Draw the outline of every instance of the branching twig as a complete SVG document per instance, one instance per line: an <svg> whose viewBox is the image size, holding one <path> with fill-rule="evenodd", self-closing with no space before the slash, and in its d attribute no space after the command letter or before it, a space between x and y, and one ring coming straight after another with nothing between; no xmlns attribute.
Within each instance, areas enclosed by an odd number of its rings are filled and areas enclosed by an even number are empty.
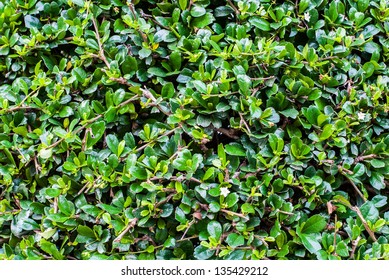
<svg viewBox="0 0 389 280"><path fill-rule="evenodd" d="M104 116L104 114L100 114L95 117L91 119L86 121L86 123L74 131L73 134L75 135L85 129L89 124L93 123ZM116 109L118 109L134 101L140 98L137 95L123 102L116 106ZM65 140L65 138L61 138L54 143L45 148L46 149L50 149L55 147Z"/></svg>
<svg viewBox="0 0 389 280"><path fill-rule="evenodd" d="M351 210L355 211L360 219L361 219L362 223L364 226L369 235L373 240L373 241L377 241L376 237L375 237L374 233L370 228L363 216L360 210L357 206L353 206L352 205Z"/></svg>
<svg viewBox="0 0 389 280"><path fill-rule="evenodd" d="M135 150L136 152L140 152L141 151L147 147L152 143L153 143L158 140L173 133L177 128L178 130L178 127L177 127L173 129L169 131L168 131L157 138L157 139L147 143Z"/></svg>
<svg viewBox="0 0 389 280"><path fill-rule="evenodd" d="M108 69L110 69L110 65L104 53L104 50L102 45L101 40L99 33L99 32L95 18L92 15L92 22L95 30L97 42L98 42L99 50L99 58L104 62Z"/></svg>
<svg viewBox="0 0 389 280"><path fill-rule="evenodd" d="M239 112L239 115L241 119L241 124L242 122L245 126L249 134L251 134L251 131L249 127L242 114L242 113Z"/></svg>
<svg viewBox="0 0 389 280"><path fill-rule="evenodd" d="M352 248L350 256L350 259L353 259L354 257L355 252L358 244L361 238L359 235L355 240L352 240Z"/></svg>
<svg viewBox="0 0 389 280"><path fill-rule="evenodd" d="M354 161L354 163L357 163L363 161L367 159L373 159L379 157L375 154L368 154L370 155L360 156L356 157Z"/></svg>
<svg viewBox="0 0 389 280"><path fill-rule="evenodd" d="M228 215L232 216L236 216L242 218L246 220L249 220L249 218L242 214L234 212L229 210L223 209L220 210L220 211L227 214Z"/></svg>
<svg viewBox="0 0 389 280"><path fill-rule="evenodd" d="M176 194L176 193L175 189L174 192L168 195L164 200L160 201L154 205L154 208L158 208L162 205L170 201L172 197Z"/></svg>
<svg viewBox="0 0 389 280"><path fill-rule="evenodd" d="M73 134L77 134L79 132L83 130L90 124L96 121L102 117L103 117L103 114L99 114L101 115L98 115L94 118L89 120L82 126L74 131ZM60 139L54 143L47 147L46 148L46 149L50 149L55 147L65 140L65 138L62 138Z"/></svg>
<svg viewBox="0 0 389 280"><path fill-rule="evenodd" d="M133 228L137 224L138 220L139 219L135 218L131 220L127 226L120 234L117 238L114 239L114 242L120 242L121 240L128 231Z"/></svg>
<svg viewBox="0 0 389 280"><path fill-rule="evenodd" d="M346 176L346 177L357 193L363 200L365 203L367 200L363 195L356 185L350 178Z"/></svg>
<svg viewBox="0 0 389 280"><path fill-rule="evenodd" d="M238 19L238 15L240 15L240 12L232 2L231 0L227 0L227 2L235 12L236 14L237 19Z"/></svg>
<svg viewBox="0 0 389 280"><path fill-rule="evenodd" d="M190 228L195 222L195 219L194 219L190 222L189 223L182 236L180 240L183 240L185 238L186 234Z"/></svg>
<svg viewBox="0 0 389 280"><path fill-rule="evenodd" d="M171 113L166 111L158 104L156 99L150 91L146 88L144 89L140 89L142 92L144 97L146 97L148 99L152 100L152 103L149 103L150 106L154 106L158 108L162 113L170 117Z"/></svg>

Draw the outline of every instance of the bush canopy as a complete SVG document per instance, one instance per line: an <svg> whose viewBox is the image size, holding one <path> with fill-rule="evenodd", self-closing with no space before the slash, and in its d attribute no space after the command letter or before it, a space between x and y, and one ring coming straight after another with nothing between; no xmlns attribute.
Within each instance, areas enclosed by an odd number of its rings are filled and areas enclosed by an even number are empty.
<svg viewBox="0 0 389 280"><path fill-rule="evenodd" d="M315 0L287 1L265 0L220 1L210 0L102 0L0 0L0 259L354 259L389 259L389 207L388 203L389 153L389 67L389 0Z"/></svg>

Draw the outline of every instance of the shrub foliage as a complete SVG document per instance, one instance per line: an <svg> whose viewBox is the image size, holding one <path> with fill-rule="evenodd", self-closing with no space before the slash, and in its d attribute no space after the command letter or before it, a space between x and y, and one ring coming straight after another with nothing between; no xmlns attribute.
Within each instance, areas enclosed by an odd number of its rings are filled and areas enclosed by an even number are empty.
<svg viewBox="0 0 389 280"><path fill-rule="evenodd" d="M388 198L389 150L388 118L389 0L303 0L299 1L253 0L163 0L105 0L101 1L79 0L1 0L0 8L0 259L389 259L389 217Z"/></svg>

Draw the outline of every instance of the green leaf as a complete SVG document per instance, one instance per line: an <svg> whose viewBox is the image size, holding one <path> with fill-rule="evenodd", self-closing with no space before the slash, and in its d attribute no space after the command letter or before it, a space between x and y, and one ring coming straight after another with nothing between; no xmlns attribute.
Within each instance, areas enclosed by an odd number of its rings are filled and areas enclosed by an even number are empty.
<svg viewBox="0 0 389 280"><path fill-rule="evenodd" d="M222 228L221 224L217 221L211 221L207 226L207 230L209 234L217 240L219 240L221 236L222 232Z"/></svg>
<svg viewBox="0 0 389 280"><path fill-rule="evenodd" d="M91 129L88 134L87 139L87 147L89 148L96 144L102 137L104 135L105 129L105 122L103 121L99 121L93 123L90 128Z"/></svg>
<svg viewBox="0 0 389 280"><path fill-rule="evenodd" d="M76 77L77 81L81 83L85 82L86 77L87 79L87 74L85 70L83 68L79 67L76 68L72 70L72 75L74 75Z"/></svg>
<svg viewBox="0 0 389 280"><path fill-rule="evenodd" d="M52 153L53 153L52 149L44 149L46 148L42 149L39 152L39 156L44 159L48 159L52 157Z"/></svg>
<svg viewBox="0 0 389 280"><path fill-rule="evenodd" d="M185 214L183 210L179 207L177 207L175 213L175 219L181 223L181 224L185 224L187 220L185 216Z"/></svg>
<svg viewBox="0 0 389 280"><path fill-rule="evenodd" d="M237 156L246 156L246 152L242 145L238 143L230 143L232 144L227 144L225 147L225 152L230 155Z"/></svg>
<svg viewBox="0 0 389 280"><path fill-rule="evenodd" d="M118 154L118 150L119 142L118 138L114 135L112 134L110 134L106 136L106 142L108 147L114 154Z"/></svg>
<svg viewBox="0 0 389 280"><path fill-rule="evenodd" d="M217 6L214 13L215 17L225 17L233 13L235 11L229 6L219 6L218 8Z"/></svg>
<svg viewBox="0 0 389 280"><path fill-rule="evenodd" d="M384 177L383 175L377 172L371 172L371 176L369 180L370 183L372 187L378 190L380 190L385 188L385 184Z"/></svg>
<svg viewBox="0 0 389 280"><path fill-rule="evenodd" d="M192 82L194 86L197 90L198 91L201 93L206 94L207 92L207 88L204 82L197 80L196 80L192 81Z"/></svg>
<svg viewBox="0 0 389 280"><path fill-rule="evenodd" d="M353 175L351 176L355 177L359 177L361 176L365 173L366 169L365 166L361 163L357 163L353 169Z"/></svg>
<svg viewBox="0 0 389 280"><path fill-rule="evenodd" d="M360 208L360 210L362 214L366 221L369 221L373 223L379 218L379 211L371 201L366 201Z"/></svg>
<svg viewBox="0 0 389 280"><path fill-rule="evenodd" d="M74 204L70 201L67 200L64 195L60 195L58 201L58 207L61 212L65 215L69 217L74 215L75 211L75 209Z"/></svg>
<svg viewBox="0 0 389 280"><path fill-rule="evenodd" d="M281 111L280 110L280 114L285 115L283 116L289 117L293 119L297 119L296 118L299 114L299 112L294 108L290 108L292 109L288 109Z"/></svg>
<svg viewBox="0 0 389 280"><path fill-rule="evenodd" d="M123 140L119 142L117 150L117 156L120 157L120 156L124 150L125 146L125 141Z"/></svg>
<svg viewBox="0 0 389 280"><path fill-rule="evenodd" d="M254 208L251 204L247 203L244 203L241 207L242 214L243 213L249 213L254 214L255 212Z"/></svg>
<svg viewBox="0 0 389 280"><path fill-rule="evenodd" d="M245 95L248 95L250 87L251 87L252 83L250 77L249 77L246 75L239 75L237 76L237 80L239 87L240 91Z"/></svg>
<svg viewBox="0 0 389 280"><path fill-rule="evenodd" d="M174 70L178 70L181 69L182 60L180 52L176 51L175 51L170 54L170 62Z"/></svg>
<svg viewBox="0 0 389 280"><path fill-rule="evenodd" d="M146 71L153 76L162 77L166 77L166 72L159 67L151 67Z"/></svg>
<svg viewBox="0 0 389 280"><path fill-rule="evenodd" d="M237 193L230 193L226 198L225 202L226 202L228 208L231 208L232 207L238 202L239 198L239 197Z"/></svg>
<svg viewBox="0 0 389 280"><path fill-rule="evenodd" d="M96 238L96 237L92 229L87 226L79 225L77 229L77 232L82 235L88 237L92 238Z"/></svg>
<svg viewBox="0 0 389 280"><path fill-rule="evenodd" d="M321 248L321 246L319 242L318 243L318 238L319 234L300 234L299 236L304 246L310 253L314 254L318 252Z"/></svg>
<svg viewBox="0 0 389 280"><path fill-rule="evenodd" d="M348 248L345 242L343 241L342 241L336 244L336 252L339 256L344 257L349 257L349 253Z"/></svg>
<svg viewBox="0 0 389 280"><path fill-rule="evenodd" d="M49 188L45 190L46 195L50 197L57 197L61 194L61 190L59 189Z"/></svg>
<svg viewBox="0 0 389 280"><path fill-rule="evenodd" d="M206 14L206 9L204 7L197 5L193 5L190 12L191 16L195 17L199 17L202 16Z"/></svg>
<svg viewBox="0 0 389 280"><path fill-rule="evenodd" d="M39 19L35 17L30 15L26 15L25 17L24 15L24 20L26 28L41 28L42 24L40 23Z"/></svg>
<svg viewBox="0 0 389 280"><path fill-rule="evenodd" d="M305 223L301 230L301 233L305 234L318 233L324 229L327 225L325 218L320 215L316 214L316 215L311 216Z"/></svg>
<svg viewBox="0 0 389 280"><path fill-rule="evenodd" d="M70 1L80 7L84 7L85 2L83 1L85 0L70 0Z"/></svg>
<svg viewBox="0 0 389 280"><path fill-rule="evenodd" d="M40 248L49 255L54 257L54 259L59 260L63 260L64 258L63 253L62 255L56 246L56 245L50 242L45 240L46 239L41 239L39 243Z"/></svg>
<svg viewBox="0 0 389 280"><path fill-rule="evenodd" d="M229 246L233 247L233 248L244 245L245 241L243 236L236 233L231 233L227 236L226 241Z"/></svg>
<svg viewBox="0 0 389 280"><path fill-rule="evenodd" d="M90 39L90 38L86 40L86 46L95 50L99 50L99 46L96 40L92 39Z"/></svg>
<svg viewBox="0 0 389 280"><path fill-rule="evenodd" d="M64 106L59 113L59 116L62 118L68 117L74 114L73 110L72 108L68 106Z"/></svg>
<svg viewBox="0 0 389 280"><path fill-rule="evenodd" d="M215 21L215 20L214 16L210 13L206 13L206 14L200 17L197 17L192 20L192 25L198 28L203 28L211 24L211 23Z"/></svg>
<svg viewBox="0 0 389 280"><path fill-rule="evenodd" d="M179 0L178 3L179 1L179 5L181 9L181 10L185 10L187 7L187 2L189 1L185 0Z"/></svg>
<svg viewBox="0 0 389 280"><path fill-rule="evenodd" d="M211 250L201 245L200 245L195 248L193 255L197 260L206 260L210 258L214 255L215 251L216 250Z"/></svg>
<svg viewBox="0 0 389 280"><path fill-rule="evenodd" d="M116 116L117 110L115 107L111 107L105 112L104 116L104 120L108 122L109 123L115 120Z"/></svg>
<svg viewBox="0 0 389 280"><path fill-rule="evenodd" d="M381 168L385 167L385 162L380 160L374 159L370 162L371 164L374 168Z"/></svg>
<svg viewBox="0 0 389 280"><path fill-rule="evenodd" d="M249 20L250 24L263 31L269 31L271 30L270 25L270 23L266 20L257 16L252 16L254 17L250 17Z"/></svg>
<svg viewBox="0 0 389 280"><path fill-rule="evenodd" d="M320 141L323 141L331 137L333 133L335 130L335 129L334 125L330 124L326 124L328 125L325 125L322 132L319 137Z"/></svg>

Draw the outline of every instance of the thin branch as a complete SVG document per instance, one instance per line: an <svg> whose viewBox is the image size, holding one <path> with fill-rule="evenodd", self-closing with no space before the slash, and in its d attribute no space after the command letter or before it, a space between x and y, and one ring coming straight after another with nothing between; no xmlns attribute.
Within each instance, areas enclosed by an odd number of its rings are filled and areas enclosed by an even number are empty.
<svg viewBox="0 0 389 280"><path fill-rule="evenodd" d="M94 122L104 116L102 115L104 114L99 114L101 115L98 115L94 118L89 120L82 126L73 132L74 135L86 128L88 125ZM50 149L55 147L65 140L65 138L62 138L60 139L54 143L45 148L46 149Z"/></svg>
<svg viewBox="0 0 389 280"><path fill-rule="evenodd" d="M337 229L337 216L335 213L335 219L334 234L334 239L333 244L334 250L333 255L336 256L337 256L336 250L336 246L337 242L336 243Z"/></svg>
<svg viewBox="0 0 389 280"><path fill-rule="evenodd" d="M359 235L355 240L352 240L352 248L350 256L350 259L353 259L354 257L355 252L358 244L361 238Z"/></svg>
<svg viewBox="0 0 389 280"><path fill-rule="evenodd" d="M360 210L357 206L352 206L351 209L356 212L359 218L361 219L362 223L364 226L369 235L373 240L373 241L377 241L376 237L375 237L374 233L370 228L363 216Z"/></svg>
<svg viewBox="0 0 389 280"><path fill-rule="evenodd" d="M194 235L194 236L183 238L185 239L176 240L176 243L179 243L193 239L199 238L198 237L198 235ZM147 252L147 250L140 250L142 251L128 252L123 252L126 254L139 254ZM154 250L155 250L165 247L164 245L157 245L159 246L154 246Z"/></svg>
<svg viewBox="0 0 389 280"><path fill-rule="evenodd" d="M288 215L291 216L296 214L289 212L281 210L278 210L276 211L282 214Z"/></svg>
<svg viewBox="0 0 389 280"><path fill-rule="evenodd" d="M54 200L53 207L53 211L55 215L58 211L58 197L55 197Z"/></svg>
<svg viewBox="0 0 389 280"><path fill-rule="evenodd" d="M253 81L259 80L262 81L269 80L275 78L275 76L270 76L268 77L259 77L249 78Z"/></svg>
<svg viewBox="0 0 389 280"><path fill-rule="evenodd" d="M121 84L131 87L132 85L129 83L128 82L124 77L114 78L116 77L110 77L110 80L115 81Z"/></svg>
<svg viewBox="0 0 389 280"><path fill-rule="evenodd" d="M249 134L251 134L251 131L249 127L242 114L242 113L239 112L239 115L241 119L241 124L242 122L245 126Z"/></svg>
<svg viewBox="0 0 389 280"><path fill-rule="evenodd" d="M130 229L134 228L138 221L138 218L135 218L131 220L127 226L121 233L118 237L114 239L114 242L120 242L121 240L124 236Z"/></svg>
<svg viewBox="0 0 389 280"><path fill-rule="evenodd" d="M363 200L365 203L367 200L361 192L356 185L350 178L346 176L346 177L357 193Z"/></svg>
<svg viewBox="0 0 389 280"><path fill-rule="evenodd" d="M98 42L99 50L99 58L104 62L108 69L110 69L110 65L104 53L104 50L102 45L101 40L98 29L96 21L94 17L92 15L92 22L95 30L97 42Z"/></svg>
<svg viewBox="0 0 389 280"><path fill-rule="evenodd" d="M237 17L238 17L239 14L240 16L240 12L232 2L231 0L227 0L227 2L235 12Z"/></svg>
<svg viewBox="0 0 389 280"><path fill-rule="evenodd" d="M148 99L152 100L152 103L149 103L150 106L154 106L158 108L162 113L170 117L171 113L166 111L158 104L156 99L150 91L145 87L145 89L140 89L142 92L144 97Z"/></svg>
<svg viewBox="0 0 389 280"><path fill-rule="evenodd" d="M36 110L41 111L42 109L40 108L28 106L15 106L17 107L8 108L10 109L5 109L4 113L9 113L20 110Z"/></svg>
<svg viewBox="0 0 389 280"><path fill-rule="evenodd" d="M169 194L164 200L160 201L154 205L154 208L158 208L162 205L170 201L172 197L176 194L176 192L174 189L174 193Z"/></svg>
<svg viewBox="0 0 389 280"><path fill-rule="evenodd" d="M236 135L239 131L240 130L233 129L217 128L215 130L228 137L236 140L240 138L238 137L240 136Z"/></svg>
<svg viewBox="0 0 389 280"><path fill-rule="evenodd" d="M232 216L236 216L242 218L246 220L249 220L249 218L242 214L234 212L229 210L223 209L220 210L220 211L227 214L228 215Z"/></svg>
<svg viewBox="0 0 389 280"><path fill-rule="evenodd" d="M95 117L91 119L86 121L86 123L74 131L73 134L75 135L83 130L89 125L92 123L93 123L104 116L103 114L100 114ZM137 95L123 102L116 106L116 109L118 109L138 99L139 98ZM50 149L55 147L65 140L65 138L61 138L54 143L45 148L46 149Z"/></svg>
<svg viewBox="0 0 389 280"><path fill-rule="evenodd" d="M183 240L185 237L187 233L191 226L195 223L195 219L194 219L190 222L189 223L182 236L180 240Z"/></svg>
<svg viewBox="0 0 389 280"><path fill-rule="evenodd" d="M354 161L354 163L359 163L357 162L363 161L369 159L373 159L379 157L375 154L368 154L370 155L360 156L356 157Z"/></svg>
<svg viewBox="0 0 389 280"><path fill-rule="evenodd" d="M163 134L157 138L157 139L147 143L135 150L135 152L139 152L141 151L156 141L157 141L163 137L167 136L171 134L177 129L179 128L177 127Z"/></svg>

